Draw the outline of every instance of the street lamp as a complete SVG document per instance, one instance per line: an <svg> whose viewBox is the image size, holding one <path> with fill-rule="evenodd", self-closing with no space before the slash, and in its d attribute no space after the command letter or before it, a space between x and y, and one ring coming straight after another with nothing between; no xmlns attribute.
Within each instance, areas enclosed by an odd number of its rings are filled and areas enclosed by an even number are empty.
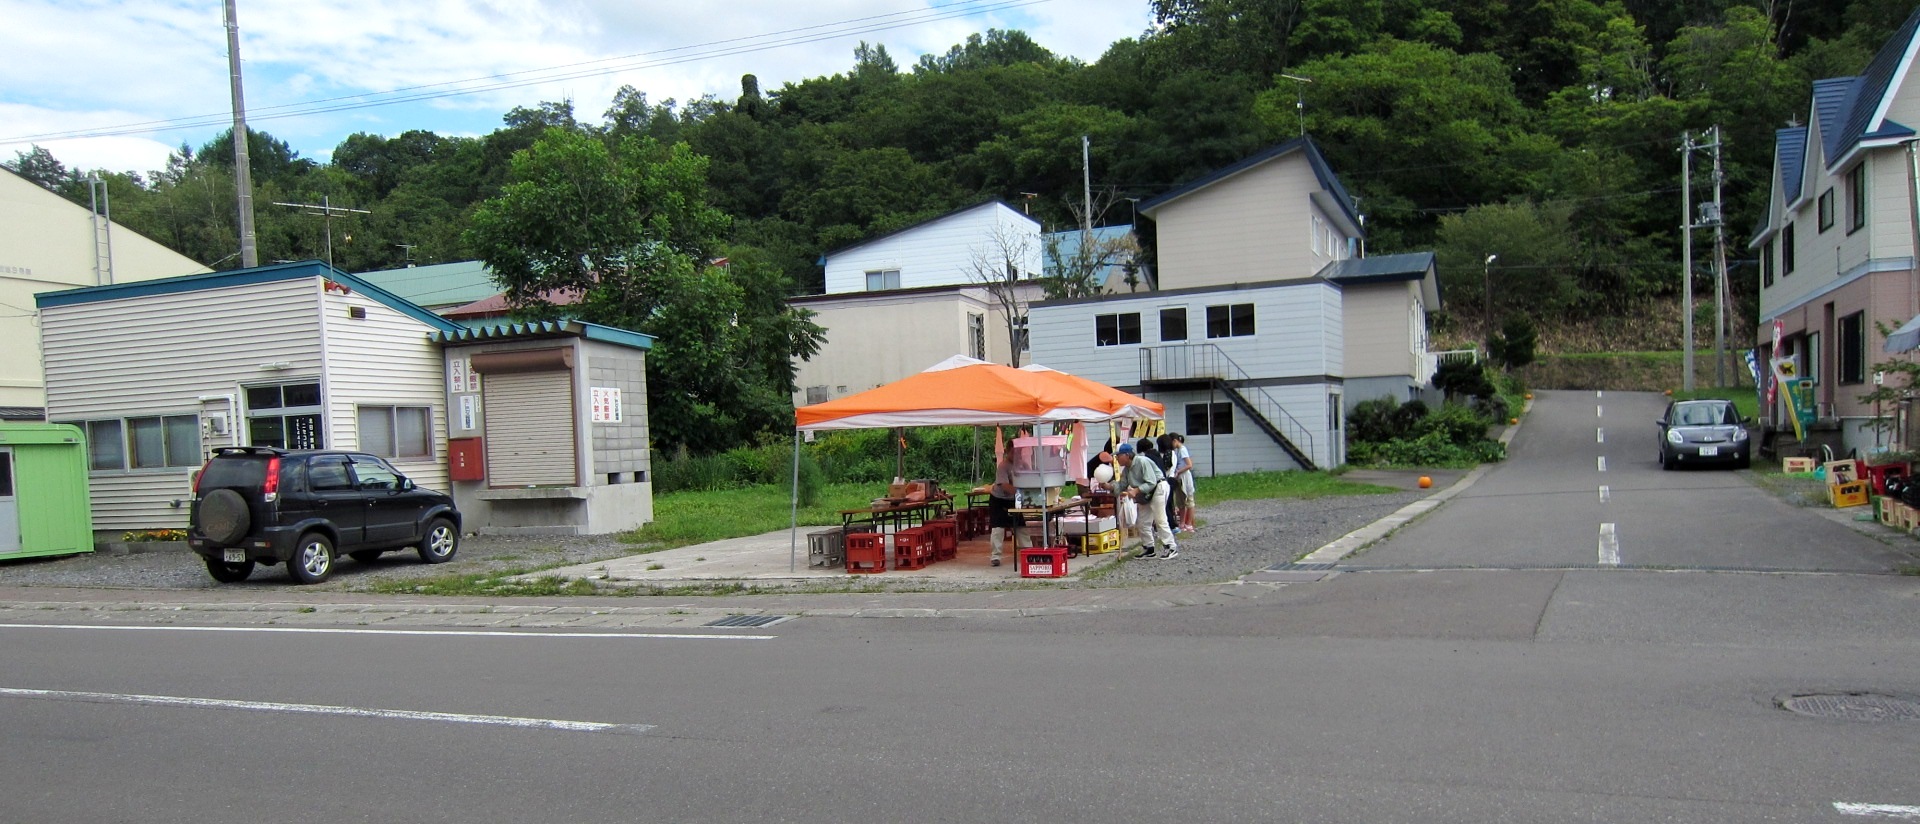
<svg viewBox="0 0 1920 824"><path fill-rule="evenodd" d="M1493 328L1491 322L1491 310L1490 265L1498 258L1497 254L1488 254L1483 263L1483 321L1485 341L1488 356L1491 357L1491 340L1493 333Z"/></svg>

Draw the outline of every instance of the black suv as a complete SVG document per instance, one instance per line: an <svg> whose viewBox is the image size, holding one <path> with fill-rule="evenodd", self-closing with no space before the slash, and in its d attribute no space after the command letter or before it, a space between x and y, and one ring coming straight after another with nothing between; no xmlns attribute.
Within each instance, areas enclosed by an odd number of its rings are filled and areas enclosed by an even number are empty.
<svg viewBox="0 0 1920 824"><path fill-rule="evenodd" d="M376 455L335 451L292 451L262 447L218 447L195 479L188 540L190 548L202 557L213 579L229 583L245 580L259 563L284 564L299 583L320 583L332 574L337 550L364 563L394 549L414 547L424 562L435 565L453 559L458 547L460 516L450 495L420 488Z"/></svg>

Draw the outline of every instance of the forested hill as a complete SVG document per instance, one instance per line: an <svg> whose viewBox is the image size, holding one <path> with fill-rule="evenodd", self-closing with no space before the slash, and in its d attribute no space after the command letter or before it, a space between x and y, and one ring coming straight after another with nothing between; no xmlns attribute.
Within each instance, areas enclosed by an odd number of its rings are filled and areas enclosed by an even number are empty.
<svg viewBox="0 0 1920 824"><path fill-rule="evenodd" d="M481 138L445 137L424 131L348 137L325 164L301 157L265 133L252 136L256 201L329 202L368 210L334 249L338 265L353 271L474 258L464 234L477 207L506 183L510 158L554 125L610 138L640 134L705 155L713 205L731 216L730 244L761 248L791 277L793 292L818 291L818 253L994 196L1025 204L1051 228L1076 225L1082 134L1090 137L1099 224L1131 222L1130 204L1306 130L1317 140L1368 218L1370 254L1436 248L1448 290L1478 294L1484 254L1498 250L1497 293L1543 318L1556 311L1590 313L1678 290L1679 138L1683 131L1723 126L1731 256L1740 259L1766 193L1774 129L1805 117L1810 80L1855 73L1914 7L1912 0L1629 0L1487 0L1153 0L1154 30L1115 44L1094 64L1059 58L1020 32L995 31L903 66L880 43L860 46L845 74L788 81L763 93L750 75L734 100L655 101L629 86L608 102L547 102L506 112L501 128ZM216 268L236 265L229 139L181 151L161 170L109 174L116 219ZM260 209L257 218L262 260L321 256L320 225L290 210ZM85 203L81 175L39 149L14 160L21 173ZM1736 271L1734 284L1750 297L1753 278Z"/></svg>

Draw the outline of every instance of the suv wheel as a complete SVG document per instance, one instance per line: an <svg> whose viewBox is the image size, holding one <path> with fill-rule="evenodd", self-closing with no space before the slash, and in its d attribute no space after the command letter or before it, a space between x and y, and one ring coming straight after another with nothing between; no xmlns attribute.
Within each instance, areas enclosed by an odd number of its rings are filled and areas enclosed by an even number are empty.
<svg viewBox="0 0 1920 824"><path fill-rule="evenodd" d="M216 543L230 545L238 543L247 535L250 527L249 509L246 501L238 491L230 488L220 488L208 492L200 502L198 509L198 527L201 533Z"/></svg>
<svg viewBox="0 0 1920 824"><path fill-rule="evenodd" d="M229 563L209 558L204 560L210 576L217 581L223 583L236 583L246 580L255 569L256 563L250 560L238 563Z"/></svg>
<svg viewBox="0 0 1920 824"><path fill-rule="evenodd" d="M457 530L450 520L443 518L435 518L429 525L422 540L418 545L418 552L423 562L429 564L445 563L453 558L457 552L459 535Z"/></svg>
<svg viewBox="0 0 1920 824"><path fill-rule="evenodd" d="M323 533L311 532L302 536L293 555L287 562L288 571L300 584L316 584L327 580L332 573L335 558L333 544Z"/></svg>

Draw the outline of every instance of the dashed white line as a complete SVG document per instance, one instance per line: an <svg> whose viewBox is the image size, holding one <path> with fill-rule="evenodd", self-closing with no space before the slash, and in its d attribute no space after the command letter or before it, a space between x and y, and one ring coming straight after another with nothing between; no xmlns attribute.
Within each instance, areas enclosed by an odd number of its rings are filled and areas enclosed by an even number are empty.
<svg viewBox="0 0 1920 824"><path fill-rule="evenodd" d="M779 638L774 635L726 635L654 633L544 632L489 631L475 630L423 630L299 627L225 626L166 626L0 623L0 629L59 629L82 630L213 632L333 634L437 636L468 636L522 638L559 638L583 640L629 639L707 640L771 640Z"/></svg>
<svg viewBox="0 0 1920 824"><path fill-rule="evenodd" d="M1602 523L1600 527L1598 544L1599 564L1606 566L1618 566L1620 562L1620 554L1615 524L1611 523Z"/></svg>
<svg viewBox="0 0 1920 824"><path fill-rule="evenodd" d="M526 728L594 732L639 732L651 729L652 725L602 723L551 719L352 707L149 695L6 688L0 688L0 696L79 702L171 706L201 709L219 709L344 716L400 720L432 721Z"/></svg>
<svg viewBox="0 0 1920 824"><path fill-rule="evenodd" d="M1597 417L1604 417L1604 407L1597 404L1596 409L1596 413Z"/></svg>
<svg viewBox="0 0 1920 824"><path fill-rule="evenodd" d="M1603 472L1607 471L1606 460L1605 456L1599 456L1597 459L1598 472Z"/></svg>
<svg viewBox="0 0 1920 824"><path fill-rule="evenodd" d="M1920 806L1913 806L1835 802L1833 806L1836 811L1842 814L1867 817L1882 817L1909 820L1920 820Z"/></svg>
<svg viewBox="0 0 1920 824"><path fill-rule="evenodd" d="M1610 491L1609 487L1605 485L1598 486L1599 499L1602 504L1610 502Z"/></svg>
<svg viewBox="0 0 1920 824"><path fill-rule="evenodd" d="M1603 397L1603 390L1597 390L1595 395L1596 399Z"/></svg>
<svg viewBox="0 0 1920 824"><path fill-rule="evenodd" d="M1604 428L1598 428L1596 432L1596 442L1603 444L1605 443L1605 437Z"/></svg>

